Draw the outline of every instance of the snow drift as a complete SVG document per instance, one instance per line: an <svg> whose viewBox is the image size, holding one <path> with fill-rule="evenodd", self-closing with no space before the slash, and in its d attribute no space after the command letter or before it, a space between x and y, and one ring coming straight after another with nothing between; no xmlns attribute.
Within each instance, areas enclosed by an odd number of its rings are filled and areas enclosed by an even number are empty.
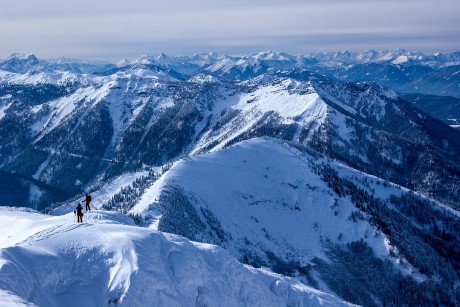
<svg viewBox="0 0 460 307"><path fill-rule="evenodd" d="M31 211L1 207L0 212L0 224L3 231L0 237L0 297L6 305L43 306L202 306L277 306L290 305L301 306L348 305L339 299L306 286L292 279L269 272L240 264L227 251L212 245L193 242L178 236L129 225L127 217L119 214L100 211L91 212L85 216L86 222L76 225L73 220L73 213L51 217Z"/></svg>

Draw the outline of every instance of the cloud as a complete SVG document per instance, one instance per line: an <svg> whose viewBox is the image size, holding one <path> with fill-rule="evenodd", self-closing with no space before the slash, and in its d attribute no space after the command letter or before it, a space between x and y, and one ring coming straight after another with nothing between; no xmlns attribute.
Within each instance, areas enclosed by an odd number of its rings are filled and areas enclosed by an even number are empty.
<svg viewBox="0 0 460 307"><path fill-rule="evenodd" d="M324 1L282 1L203 0L149 1L144 0L132 1L84 0L74 1L46 0L38 1L4 1L0 15L0 42L0 56L4 57L15 51L35 53L43 57L57 56L100 57L120 58L137 56L148 53L167 52L174 54L203 51L217 51L227 53L236 51L273 49L301 53L308 47L318 50L356 49L357 45L364 49L375 49L411 46L412 50L432 51L436 45L439 51L460 49L459 32L455 29L460 29L460 0L445 0L441 3L427 0L389 1L334 0Z"/></svg>

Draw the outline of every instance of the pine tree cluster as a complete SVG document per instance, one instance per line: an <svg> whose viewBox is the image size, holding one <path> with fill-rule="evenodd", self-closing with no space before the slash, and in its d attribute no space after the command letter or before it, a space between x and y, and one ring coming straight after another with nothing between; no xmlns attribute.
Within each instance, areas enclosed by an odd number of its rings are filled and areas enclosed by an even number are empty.
<svg viewBox="0 0 460 307"><path fill-rule="evenodd" d="M397 280L399 284L391 286L398 302L406 302L411 305L454 305L460 303L460 290L457 285L460 279L460 222L454 217L452 213L434 203L430 200L414 193L404 193L400 196L393 195L388 200L384 200L359 187L349 179L343 178L330 165L317 165L316 172L321 175L323 181L341 197L350 196L361 217L367 217L372 225L384 233L390 240L390 244L395 247L406 260L417 268L430 279L418 284L393 272L393 278L383 278L380 282L387 283L391 280ZM338 260L331 265L319 261L320 268L326 273L322 276L338 276L330 272L339 265L345 265L348 271L351 267L363 270L380 271L387 271L385 264L368 261L366 265L360 264L346 265L347 262L361 257L356 255L348 260L348 254L368 254L366 242L358 242L357 245L349 245L347 249L340 247L335 247L331 249ZM344 281L329 280L332 289L354 302L366 305L373 305L370 301L352 300L348 293L350 289L344 286ZM362 280L371 281L373 274L362 272L355 272L349 276L361 276ZM381 301L391 305L391 299L382 294ZM355 280L345 284L355 284Z"/></svg>

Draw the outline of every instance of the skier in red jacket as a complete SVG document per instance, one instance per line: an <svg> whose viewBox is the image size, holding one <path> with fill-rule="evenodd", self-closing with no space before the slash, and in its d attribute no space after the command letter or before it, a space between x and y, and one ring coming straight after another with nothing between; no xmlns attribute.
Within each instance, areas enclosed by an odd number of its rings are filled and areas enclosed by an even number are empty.
<svg viewBox="0 0 460 307"><path fill-rule="evenodd" d="M91 198L91 194L90 196L87 192L85 197L86 207L86 211L90 211L90 206Z"/></svg>

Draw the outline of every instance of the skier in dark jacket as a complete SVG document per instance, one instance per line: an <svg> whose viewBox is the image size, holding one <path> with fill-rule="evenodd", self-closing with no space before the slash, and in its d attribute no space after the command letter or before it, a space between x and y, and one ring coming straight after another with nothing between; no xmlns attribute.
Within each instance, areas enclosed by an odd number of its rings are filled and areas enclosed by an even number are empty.
<svg viewBox="0 0 460 307"><path fill-rule="evenodd" d="M91 197L90 195L86 193L85 199L86 207L86 211L90 211L90 207Z"/></svg>
<svg viewBox="0 0 460 307"><path fill-rule="evenodd" d="M83 213L83 208L79 202L76 208L77 222L78 224L78 222L82 223Z"/></svg>

